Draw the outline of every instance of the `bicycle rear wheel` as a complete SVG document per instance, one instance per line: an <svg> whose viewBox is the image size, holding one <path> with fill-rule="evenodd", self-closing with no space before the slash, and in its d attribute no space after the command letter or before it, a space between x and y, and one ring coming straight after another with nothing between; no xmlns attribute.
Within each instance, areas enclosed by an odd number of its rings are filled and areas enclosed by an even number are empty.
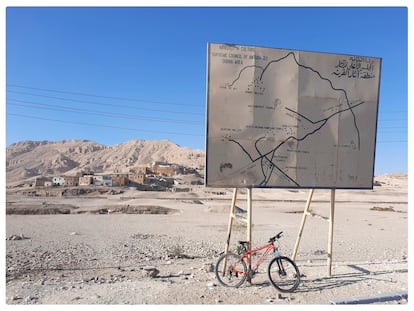
<svg viewBox="0 0 414 311"><path fill-rule="evenodd" d="M277 288L280 292L293 292L298 286L300 282L300 275L299 270L295 263L291 259L287 257L282 256L280 257L276 257L269 263L268 270L268 276L273 286Z"/></svg>
<svg viewBox="0 0 414 311"><path fill-rule="evenodd" d="M243 259L240 259L240 255L232 253L226 253L221 256L218 260L215 267L215 272L217 279L222 285L230 287L239 287L246 280L247 276L247 266Z"/></svg>

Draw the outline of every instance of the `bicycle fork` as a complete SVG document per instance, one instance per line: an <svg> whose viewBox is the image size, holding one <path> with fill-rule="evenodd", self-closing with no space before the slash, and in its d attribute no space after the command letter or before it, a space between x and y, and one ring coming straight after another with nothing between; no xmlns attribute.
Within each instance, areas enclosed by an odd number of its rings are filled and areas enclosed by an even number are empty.
<svg viewBox="0 0 414 311"><path fill-rule="evenodd" d="M281 259L280 260L281 255L279 251L275 247L274 254L275 258L277 258L276 260L278 267L278 272L280 276L286 276L286 272L283 266L283 263Z"/></svg>

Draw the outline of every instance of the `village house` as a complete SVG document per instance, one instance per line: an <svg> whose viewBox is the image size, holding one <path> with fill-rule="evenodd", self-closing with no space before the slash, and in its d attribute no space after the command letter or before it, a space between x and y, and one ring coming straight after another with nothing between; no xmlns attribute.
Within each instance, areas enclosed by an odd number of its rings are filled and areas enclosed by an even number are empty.
<svg viewBox="0 0 414 311"><path fill-rule="evenodd" d="M148 164L143 164L145 165L139 165L133 168L130 168L129 173L132 174L149 174L150 172L150 168Z"/></svg>
<svg viewBox="0 0 414 311"><path fill-rule="evenodd" d="M112 176L112 185L115 186L125 186L129 184L128 174L115 174L113 175Z"/></svg>
<svg viewBox="0 0 414 311"><path fill-rule="evenodd" d="M94 175L93 178L93 184L96 186L103 186L103 176L101 175Z"/></svg>
<svg viewBox="0 0 414 311"><path fill-rule="evenodd" d="M128 177L129 181L134 184L145 184L146 180L146 176L145 173L137 173L135 174L129 174Z"/></svg>
<svg viewBox="0 0 414 311"><path fill-rule="evenodd" d="M79 185L82 186L88 186L92 184L93 182L93 176L91 175L87 175L79 177Z"/></svg>
<svg viewBox="0 0 414 311"><path fill-rule="evenodd" d="M180 172L180 166L175 164L171 164L159 162L153 162L151 166L151 170L154 174L158 175L167 176L172 176Z"/></svg>
<svg viewBox="0 0 414 311"><path fill-rule="evenodd" d="M96 186L112 186L112 176L108 175L94 175L93 178L93 184Z"/></svg>
<svg viewBox="0 0 414 311"><path fill-rule="evenodd" d="M35 181L33 185L35 187L51 187L53 185L52 178L48 177L40 176L41 177L36 177Z"/></svg>
<svg viewBox="0 0 414 311"><path fill-rule="evenodd" d="M157 189L158 191L173 187L176 182L172 176L179 174L194 172L198 174L194 169L186 169L186 167L175 164L171 164L163 162L152 162L154 163L137 166L129 169L129 173L117 173L109 175L95 175L92 173L88 174L84 172L80 172L77 176L71 176L37 177L33 185L31 185L36 187L59 186L64 186L71 187L96 185L97 186L106 186L110 187L115 186L121 187L126 186L131 186L138 187L142 190L153 190ZM193 185L198 185L201 183L197 178L188 182Z"/></svg>
<svg viewBox="0 0 414 311"><path fill-rule="evenodd" d="M46 180L44 183L44 187L52 187L53 185L53 183L51 179L50 180Z"/></svg>
<svg viewBox="0 0 414 311"><path fill-rule="evenodd" d="M110 186L112 186L112 176L110 175L103 175L103 182L104 186L112 187Z"/></svg>
<svg viewBox="0 0 414 311"><path fill-rule="evenodd" d="M77 176L65 176L64 179L64 185L70 187L75 187L79 185L79 177Z"/></svg>
<svg viewBox="0 0 414 311"><path fill-rule="evenodd" d="M63 186L65 183L65 177L61 176L56 176L52 178L52 182L53 186Z"/></svg>

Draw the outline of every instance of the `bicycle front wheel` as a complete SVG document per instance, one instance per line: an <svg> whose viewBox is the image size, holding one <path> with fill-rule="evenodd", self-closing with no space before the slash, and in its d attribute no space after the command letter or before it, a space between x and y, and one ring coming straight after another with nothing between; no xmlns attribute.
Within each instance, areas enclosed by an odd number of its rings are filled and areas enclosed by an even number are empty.
<svg viewBox="0 0 414 311"><path fill-rule="evenodd" d="M291 259L287 257L282 256L280 257L276 257L269 263L268 270L268 276L273 286L277 288L280 292L293 292L298 286L300 282L300 275L299 270L295 263Z"/></svg>
<svg viewBox="0 0 414 311"><path fill-rule="evenodd" d="M244 260L239 255L232 253L226 253L221 256L218 260L215 267L215 272L217 279L222 285L230 287L239 287L246 280L247 276L247 266Z"/></svg>

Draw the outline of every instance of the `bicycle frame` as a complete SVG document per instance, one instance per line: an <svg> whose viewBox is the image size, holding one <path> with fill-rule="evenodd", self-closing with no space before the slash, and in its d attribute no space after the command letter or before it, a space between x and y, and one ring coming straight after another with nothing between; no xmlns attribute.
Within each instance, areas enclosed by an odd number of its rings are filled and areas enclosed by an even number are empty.
<svg viewBox="0 0 414 311"><path fill-rule="evenodd" d="M229 252L221 254L215 266L215 274L218 281L224 286L236 288L240 286L246 281L251 284L252 279L259 271L259 267L264 261L271 251L273 253L267 267L267 275L270 282L276 289L282 292L292 292L296 290L300 283L301 274L297 266L293 260L288 257L282 255L279 251L279 239L284 232L282 231L270 238L267 243L253 249L250 241L239 241L239 245L237 249L237 253ZM252 256L256 253L259 253L255 256ZM254 261L252 257L256 257ZM239 251L242 247L242 252Z"/></svg>
<svg viewBox="0 0 414 311"><path fill-rule="evenodd" d="M246 273L242 271L237 271L232 267L231 266L231 271L233 272L237 272L241 274L247 274L249 273L249 271L253 270L253 271L257 269L267 256L269 253L275 249L274 242L268 242L268 243L262 246L247 251L238 259L236 263L238 263L246 257L249 269L250 270ZM251 262L251 255L260 251L264 250L265 248L265 250L261 256L260 256L255 265L252 270Z"/></svg>

